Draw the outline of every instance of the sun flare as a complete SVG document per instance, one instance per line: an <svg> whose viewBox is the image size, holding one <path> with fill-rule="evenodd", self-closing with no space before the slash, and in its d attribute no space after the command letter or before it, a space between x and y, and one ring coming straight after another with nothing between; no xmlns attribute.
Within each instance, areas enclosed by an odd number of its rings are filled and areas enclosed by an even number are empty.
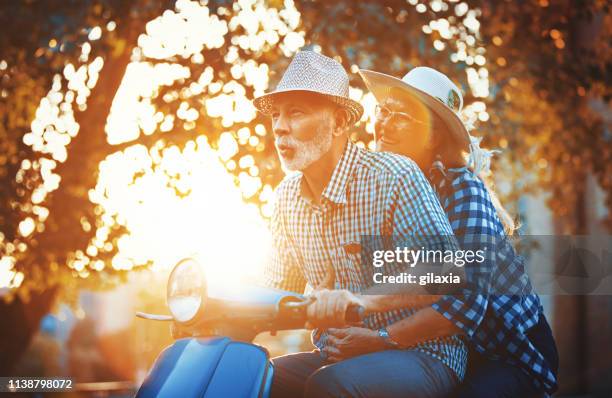
<svg viewBox="0 0 612 398"><path fill-rule="evenodd" d="M217 153L209 145L205 137L201 136L195 140L188 143L182 151L175 147L163 148L160 163L151 168L152 158L145 147L137 145L109 158L101 164L98 186L90 194L91 200L104 208L105 216L110 217L130 231L118 241L119 251L112 261L112 266L119 269L128 268L133 264L152 263L153 270L163 270L172 266L183 257L194 256L204 264L210 283L231 285L240 279L257 275L266 260L270 243L270 236L265 222L256 206L244 203L241 192L221 162ZM178 176L170 180L167 175ZM135 173L140 175L133 181Z"/></svg>

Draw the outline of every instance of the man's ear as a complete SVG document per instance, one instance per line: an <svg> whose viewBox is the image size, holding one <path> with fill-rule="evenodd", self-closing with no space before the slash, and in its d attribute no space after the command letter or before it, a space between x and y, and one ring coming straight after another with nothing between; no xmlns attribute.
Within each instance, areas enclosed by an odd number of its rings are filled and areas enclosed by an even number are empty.
<svg viewBox="0 0 612 398"><path fill-rule="evenodd" d="M334 112L334 125L333 134L337 136L345 132L348 127L349 114L347 110L341 107L337 107Z"/></svg>

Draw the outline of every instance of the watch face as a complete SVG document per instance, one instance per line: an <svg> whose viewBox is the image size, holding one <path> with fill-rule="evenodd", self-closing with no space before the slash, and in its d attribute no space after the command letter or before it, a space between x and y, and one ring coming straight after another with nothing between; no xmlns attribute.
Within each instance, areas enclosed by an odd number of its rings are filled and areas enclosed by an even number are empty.
<svg viewBox="0 0 612 398"><path fill-rule="evenodd" d="M399 344L391 339L389 334L385 327L378 330L378 332L379 336L383 338L388 347L396 348L400 345Z"/></svg>
<svg viewBox="0 0 612 398"><path fill-rule="evenodd" d="M378 335L383 338L384 341L385 339L385 344L390 347L396 347L397 345L397 343L395 341L391 340L391 336L390 338L389 333L386 328L381 328L379 329L378 330Z"/></svg>

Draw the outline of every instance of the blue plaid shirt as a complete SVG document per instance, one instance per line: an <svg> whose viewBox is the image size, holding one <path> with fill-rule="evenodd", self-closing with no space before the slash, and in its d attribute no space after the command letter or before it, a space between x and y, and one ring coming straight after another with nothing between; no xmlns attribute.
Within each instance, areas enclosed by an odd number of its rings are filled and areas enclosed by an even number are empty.
<svg viewBox="0 0 612 398"><path fill-rule="evenodd" d="M437 161L430 171L430 179L436 190L460 245L465 249L490 245L492 250L486 250L490 257L486 263L493 269L472 270L472 276L478 285L478 293L467 291L460 295L445 296L432 307L463 330L477 350L493 359L503 360L519 366L531 376L536 386L552 393L556 388L556 378L543 356L530 341L525 332L538 322L539 316L543 316L539 298L534 292L524 267L524 259L515 253L514 249L505 236L504 229L488 192L482 181L468 168L446 169Z"/></svg>
<svg viewBox="0 0 612 398"><path fill-rule="evenodd" d="M303 194L302 174L298 173L285 178L276 191L275 208L271 222L272 235L275 247L272 260L264 270L264 284L275 288L303 293L307 284L317 286L325 276L328 263L333 265L336 275L336 289L347 289L357 294L371 285L372 265L362 264L360 251L353 248L361 242L362 236L394 236L407 238L411 236L452 236L452 230L434 191L420 169L409 159L395 154L370 152L359 148L348 141L345 151L322 194L321 203L317 204ZM426 353L440 360L455 372L460 381L464 377L468 352L461 337L453 336L429 340L410 348ZM376 330L413 315L417 311L408 307L387 312L371 314L364 321L367 327ZM315 343L320 349L326 345L326 333L322 332ZM456 241L452 238L446 249L457 249Z"/></svg>

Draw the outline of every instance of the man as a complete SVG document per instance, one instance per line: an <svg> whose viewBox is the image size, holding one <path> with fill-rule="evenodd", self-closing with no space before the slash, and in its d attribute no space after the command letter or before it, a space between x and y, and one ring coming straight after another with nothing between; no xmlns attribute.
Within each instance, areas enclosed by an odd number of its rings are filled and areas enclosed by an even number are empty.
<svg viewBox="0 0 612 398"><path fill-rule="evenodd" d="M361 262L359 244L362 236L451 236L452 231L434 192L416 165L409 159L388 153L372 153L359 148L348 140L347 129L360 119L363 111L360 105L348 97L348 77L341 65L332 59L311 51L304 51L297 54L283 76L275 91L255 99L254 104L261 112L271 115L276 147L284 169L298 172L287 177L277 188L275 208L271 225L275 249L274 258L265 271L265 281L271 287L303 293L306 285L317 286L322 282L329 266L333 268L336 278L336 288L359 292L366 288L370 270ZM275 374L271 395L292 397L371 396L435 397L448 395L465 374L466 348L459 336L424 339L408 349L400 349L389 338L385 327L404 318L418 317L419 312L408 307L384 312L375 312L364 320L368 332L379 336L377 352L333 363L324 358L328 341L341 337L322 331L315 333L313 341L320 351L274 358ZM454 325L447 321L449 332Z"/></svg>

